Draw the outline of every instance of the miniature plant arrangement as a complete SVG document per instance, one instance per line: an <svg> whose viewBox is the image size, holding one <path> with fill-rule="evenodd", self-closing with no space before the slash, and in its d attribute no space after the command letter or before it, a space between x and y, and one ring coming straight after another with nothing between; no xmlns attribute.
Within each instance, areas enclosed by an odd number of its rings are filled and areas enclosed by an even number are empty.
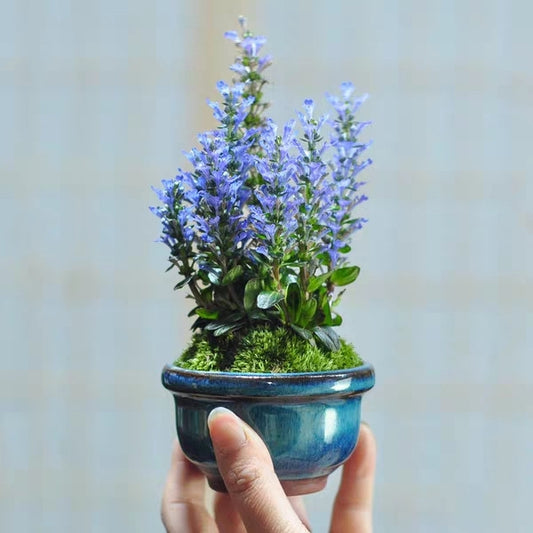
<svg viewBox="0 0 533 533"><path fill-rule="evenodd" d="M321 488L311 480L322 479L347 458L355 446L354 438L346 440L346 433L358 434L360 394L374 385L374 371L334 329L343 321L334 311L346 287L357 279L360 267L347 264L351 235L362 228L366 220L353 214L356 207L367 199L360 191L359 173L372 162L361 155L370 144L359 141L360 134L369 123L356 120L355 114L366 97L355 97L352 84L343 82L339 96L328 95L334 117L314 117L314 102L307 99L297 117L280 128L264 114L269 106L262 98L271 57L260 53L266 40L251 33L241 17L241 34L229 31L224 35L236 44L240 54L231 68L235 76L231 85L221 81L217 85L223 102L208 102L219 125L217 129L198 135L199 146L186 153L192 170L179 170L176 178L162 181L163 187L156 191L161 205L151 208L163 223L160 240L170 248L169 269L180 273L175 289L187 288L194 303L189 315L194 317L192 342L177 361L163 370L163 384L175 394L178 434L185 453L204 470L212 487L223 490L204 423L211 408L236 401L232 408L260 432L273 456L275 467L289 494L308 492ZM319 388L334 404L341 396L356 414L348 424L341 423L343 413L322 399L318 412L290 408L291 403L301 404L302 396L319 396ZM316 443L299 441L307 422L326 435L327 466L318 459ZM344 442L332 453L333 433L342 432ZM265 434L273 415L276 420L274 435ZM302 484L290 485L296 480L307 480ZM329 126L329 139L324 133Z"/></svg>

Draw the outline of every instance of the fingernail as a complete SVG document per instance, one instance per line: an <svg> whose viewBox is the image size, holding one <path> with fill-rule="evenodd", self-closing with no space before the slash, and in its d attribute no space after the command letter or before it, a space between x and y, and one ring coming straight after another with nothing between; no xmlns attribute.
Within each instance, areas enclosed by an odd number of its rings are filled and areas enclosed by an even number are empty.
<svg viewBox="0 0 533 533"><path fill-rule="evenodd" d="M210 412L207 421L212 441L215 446L222 448L226 451L231 451L240 448L246 442L247 438L242 422L232 411L223 407L217 407Z"/></svg>

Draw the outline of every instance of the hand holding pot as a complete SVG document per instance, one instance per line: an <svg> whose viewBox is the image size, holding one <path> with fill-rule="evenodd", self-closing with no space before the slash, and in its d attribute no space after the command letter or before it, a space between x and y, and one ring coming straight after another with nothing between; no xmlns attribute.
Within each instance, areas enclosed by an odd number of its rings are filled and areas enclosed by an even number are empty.
<svg viewBox="0 0 533 533"><path fill-rule="evenodd" d="M173 450L171 466L164 491L161 511L163 523L169 533L227 532L236 533L272 533L283 531L298 533L309 531L309 524L301 496L287 498L274 471L268 450L257 434L229 410L218 408L211 412L208 423L219 469L228 490L228 494L220 493L215 494L215 519L210 515L205 506L205 478L196 467L185 458L177 442ZM356 450L344 466L340 487L334 505L330 533L371 533L371 514L376 452L374 437L367 426L362 425Z"/></svg>

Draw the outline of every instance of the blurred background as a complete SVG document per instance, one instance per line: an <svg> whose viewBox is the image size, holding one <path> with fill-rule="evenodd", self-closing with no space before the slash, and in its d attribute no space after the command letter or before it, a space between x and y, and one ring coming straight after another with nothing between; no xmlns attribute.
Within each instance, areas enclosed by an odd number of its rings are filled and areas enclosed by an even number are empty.
<svg viewBox="0 0 533 533"><path fill-rule="evenodd" d="M533 4L525 0L289 1L52 0L6 1L0 19L0 255L2 371L0 377L0 532L159 532L159 501L174 433L172 399L159 382L162 365L173 360L189 340L188 302L173 290L175 273L164 274L168 250L158 243L159 222L147 209L157 201L149 186L174 175L199 132L215 125L204 100L216 97L215 81L232 78L228 67L234 55L233 45L222 37L224 31L237 28L237 15L246 14L251 28L267 36L275 62L270 71L271 116L284 123L308 96L318 100L346 79L371 96L360 112L361 119L372 119L373 167L366 171L369 223L353 242L352 260L363 272L345 296L343 333L376 368L377 386L363 401L363 416L374 429L379 445L375 519L376 531L447 533L453 531L530 532L533 483L533 167L532 160L533 90L531 25ZM314 531L326 531L338 477L333 475L326 493L308 498Z"/></svg>

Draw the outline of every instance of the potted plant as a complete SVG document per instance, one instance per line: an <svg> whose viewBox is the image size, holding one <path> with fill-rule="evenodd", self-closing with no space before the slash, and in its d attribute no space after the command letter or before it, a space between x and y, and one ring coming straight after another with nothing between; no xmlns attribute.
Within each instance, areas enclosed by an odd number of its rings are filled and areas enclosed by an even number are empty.
<svg viewBox="0 0 533 533"><path fill-rule="evenodd" d="M353 214L355 208L368 198L360 192L359 174L372 160L360 158L369 144L358 139L367 124L354 117L365 97L354 97L351 83L342 83L340 96L328 95L335 118L315 117L313 100L306 100L299 115L279 129L265 114L268 104L263 100L264 72L271 62L270 56L260 55L266 39L252 34L241 17L241 33L228 32L224 35L239 48L239 56L231 67L236 76L232 83L218 82L222 103L208 102L220 127L198 135L199 145L187 154L192 170L180 170L174 179L164 180L158 194L160 206L150 208L162 222L161 241L170 248L170 267L180 274L175 289L188 288L194 306L188 316L194 317L192 342L177 361L163 369L162 383L174 395L178 436L185 455L204 472L212 488L224 491L207 429L207 416L214 407L225 405L252 426L267 443L277 473L288 494L301 494L322 489L329 474L349 457L356 444L359 426L361 394L374 385L374 371L336 331L342 320L334 309L346 287L358 277L359 267L346 264L351 234L361 229L366 220ZM330 138L323 139L324 128L330 127Z"/></svg>

